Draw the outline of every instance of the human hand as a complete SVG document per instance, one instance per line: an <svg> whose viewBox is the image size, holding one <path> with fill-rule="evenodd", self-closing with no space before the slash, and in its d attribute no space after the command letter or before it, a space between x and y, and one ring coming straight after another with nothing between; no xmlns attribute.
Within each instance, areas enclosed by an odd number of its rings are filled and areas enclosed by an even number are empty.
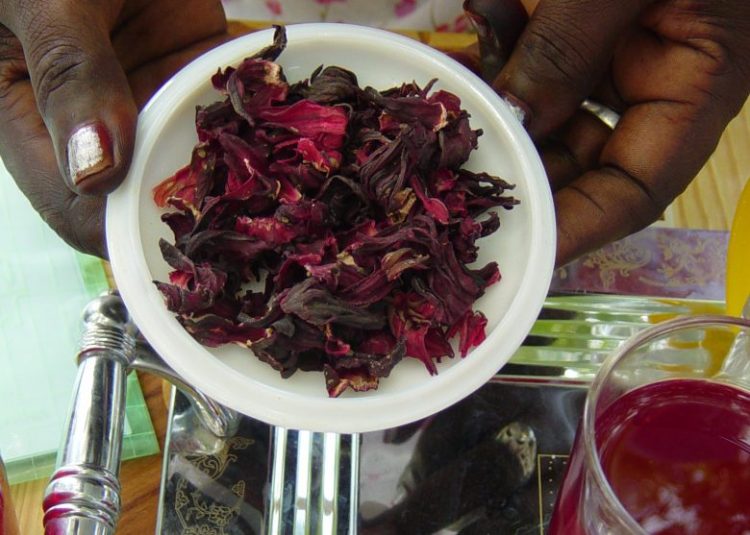
<svg viewBox="0 0 750 535"><path fill-rule="evenodd" d="M226 39L226 22L220 0L111 0L105 1L9 0L0 3L0 156L20 188L47 223L70 244L79 250L105 257L104 226L105 194L113 190L125 176L131 158L138 110L161 84L189 60Z"/></svg>
<svg viewBox="0 0 750 535"><path fill-rule="evenodd" d="M557 215L558 239L557 262L560 266L580 255L636 231L655 221L667 206L688 185L711 154L728 122L736 115L747 98L750 85L750 4L744 0L709 1L663 0L541 0L507 62L492 86L526 110L525 127L538 145L551 182ZM614 132L578 106L589 96L622 114Z"/></svg>

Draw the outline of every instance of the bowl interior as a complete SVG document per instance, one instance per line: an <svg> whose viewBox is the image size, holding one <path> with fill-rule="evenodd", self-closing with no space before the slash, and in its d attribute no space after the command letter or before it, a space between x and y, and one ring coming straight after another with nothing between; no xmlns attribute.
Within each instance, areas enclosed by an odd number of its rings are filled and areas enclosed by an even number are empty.
<svg viewBox="0 0 750 535"><path fill-rule="evenodd" d="M321 373L299 372L286 380L243 348L230 346L210 350L195 342L167 310L152 280L167 280L169 267L160 256L158 238L174 240L151 196L152 188L188 161L195 142L195 105L208 104L220 98L210 85L210 76L220 67L234 64L272 42L271 30L245 36L213 50L187 66L157 93L140 116L134 161L125 183L109 197L107 213L107 237L113 272L121 294L141 331L160 356L190 383L218 401L241 412L276 425L322 431L355 432L395 426L423 417L454 403L480 386L512 356L535 320L548 290L554 259L554 214L547 180L534 147L505 103L481 80L446 56L410 39L382 31L339 24L306 24L287 27L288 45L278 60L290 82L306 78L319 65L338 65L356 72L360 85L384 89L412 80L423 86L436 77L436 87L456 93L471 116L472 127L484 130L467 168L498 175L517 185L513 193L521 202L513 211L500 211L501 227L496 233L479 241L479 266L494 260L499 264L502 277L474 306L488 317L487 340L464 358L446 359L438 365L439 374L431 377L417 359L404 359L374 392L346 393L338 399L328 399Z"/></svg>

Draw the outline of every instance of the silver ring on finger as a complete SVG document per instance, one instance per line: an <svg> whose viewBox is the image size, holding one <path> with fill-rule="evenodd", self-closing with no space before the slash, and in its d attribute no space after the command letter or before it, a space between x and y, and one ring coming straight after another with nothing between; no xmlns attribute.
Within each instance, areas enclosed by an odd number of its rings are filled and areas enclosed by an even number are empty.
<svg viewBox="0 0 750 535"><path fill-rule="evenodd" d="M584 99L580 105L580 109L585 111L591 114L601 121L605 125L611 129L614 130L620 119L620 114L619 114L610 108L596 101L589 99Z"/></svg>

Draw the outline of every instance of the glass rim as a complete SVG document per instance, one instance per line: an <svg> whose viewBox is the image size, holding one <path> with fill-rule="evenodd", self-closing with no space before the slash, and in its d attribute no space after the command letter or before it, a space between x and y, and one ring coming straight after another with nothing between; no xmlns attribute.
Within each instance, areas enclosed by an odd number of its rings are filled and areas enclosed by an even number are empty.
<svg viewBox="0 0 750 535"><path fill-rule="evenodd" d="M600 489L606 506L617 514L626 527L635 535L647 535L647 533L625 508L610 485L603 471L595 441L595 420L597 404L602 387L610 377L615 367L623 357L637 347L670 333L690 327L705 326L734 326L750 330L750 319L724 315L707 315L683 316L657 323L637 333L627 340L611 355L605 360L592 382L585 400L582 422L582 439L584 451L584 459L596 484Z"/></svg>

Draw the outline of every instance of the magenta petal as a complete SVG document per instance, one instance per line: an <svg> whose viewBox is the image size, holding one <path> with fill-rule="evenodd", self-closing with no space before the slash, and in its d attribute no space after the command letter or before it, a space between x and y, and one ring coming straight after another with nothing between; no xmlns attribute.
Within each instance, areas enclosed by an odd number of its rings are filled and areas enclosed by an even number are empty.
<svg viewBox="0 0 750 535"><path fill-rule="evenodd" d="M467 311L467 313L454 324L446 335L451 338L457 334L459 335L459 349L462 357L466 356L471 348L475 347L485 340L485 330L487 323L487 319L483 314Z"/></svg>
<svg viewBox="0 0 750 535"><path fill-rule="evenodd" d="M236 231L265 242L273 246L288 243L297 236L296 230L272 217L255 218L243 217L237 218L235 226Z"/></svg>
<svg viewBox="0 0 750 535"><path fill-rule="evenodd" d="M259 111L258 118L272 124L282 126L291 129L301 137L309 138L318 142L323 149L337 149L341 147L348 122L347 111L341 106L326 106L307 100L302 100L290 105L270 107Z"/></svg>
<svg viewBox="0 0 750 535"><path fill-rule="evenodd" d="M410 180L410 184L427 212L439 222L443 224L447 224L449 220L449 211L443 202L436 198L427 197L424 187L419 178L413 175Z"/></svg>

